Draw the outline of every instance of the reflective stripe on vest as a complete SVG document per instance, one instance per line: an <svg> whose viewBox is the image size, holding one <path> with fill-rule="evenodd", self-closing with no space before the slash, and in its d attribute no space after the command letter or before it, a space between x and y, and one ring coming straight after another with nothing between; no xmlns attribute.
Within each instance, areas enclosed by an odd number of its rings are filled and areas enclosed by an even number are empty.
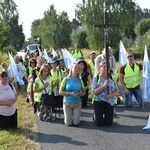
<svg viewBox="0 0 150 150"><path fill-rule="evenodd" d="M134 72L133 69L129 66L131 65L127 64L124 70L125 73L124 78L124 83L125 83L127 88L133 88L137 86L138 84L139 86L140 80L140 70L139 66L135 63L134 64Z"/></svg>

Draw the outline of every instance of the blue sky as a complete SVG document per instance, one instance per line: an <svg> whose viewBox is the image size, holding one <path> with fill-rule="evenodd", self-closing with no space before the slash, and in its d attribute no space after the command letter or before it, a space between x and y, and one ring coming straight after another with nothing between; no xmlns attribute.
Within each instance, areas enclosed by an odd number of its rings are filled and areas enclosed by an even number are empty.
<svg viewBox="0 0 150 150"><path fill-rule="evenodd" d="M26 36L26 39L30 37L30 33L31 23L36 19L44 18L43 17L43 13L48 9L50 5L54 4L55 8L58 12L66 11L67 12L70 19L71 21L73 17L74 18L75 15L74 12L76 5L76 4L81 3L82 3L82 0L14 0L18 7L19 17L20 18L19 22L22 23L23 23L23 29ZM150 9L150 0L135 0L135 2L139 4L142 9L145 8L146 8Z"/></svg>

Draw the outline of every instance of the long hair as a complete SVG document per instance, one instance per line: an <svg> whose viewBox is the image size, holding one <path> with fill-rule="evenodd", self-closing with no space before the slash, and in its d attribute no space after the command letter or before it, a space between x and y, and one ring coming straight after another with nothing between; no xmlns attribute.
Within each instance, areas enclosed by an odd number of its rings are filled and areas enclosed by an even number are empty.
<svg viewBox="0 0 150 150"><path fill-rule="evenodd" d="M48 69L48 75L46 76L51 76L50 69L49 65L47 64L43 64L40 68L38 75L40 78L42 76L42 72L44 69Z"/></svg>
<svg viewBox="0 0 150 150"><path fill-rule="evenodd" d="M31 62L33 62L34 60L35 64L36 67L37 63L37 62L35 58L30 58L29 63L30 68L31 66Z"/></svg>
<svg viewBox="0 0 150 150"><path fill-rule="evenodd" d="M86 72L88 71L87 66L87 64L85 60L80 60L79 59L78 64L83 63L84 67L83 71Z"/></svg>
<svg viewBox="0 0 150 150"><path fill-rule="evenodd" d="M71 68L69 72L68 77L72 77L72 70L76 65L80 65L77 63L75 63ZM77 74L77 78L80 78L81 80L81 76L80 72Z"/></svg>

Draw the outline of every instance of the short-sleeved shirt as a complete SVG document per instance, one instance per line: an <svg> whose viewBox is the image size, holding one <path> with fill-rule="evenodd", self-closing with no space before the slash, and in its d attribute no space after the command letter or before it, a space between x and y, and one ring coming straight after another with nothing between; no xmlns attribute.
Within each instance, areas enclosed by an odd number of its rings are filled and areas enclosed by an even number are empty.
<svg viewBox="0 0 150 150"><path fill-rule="evenodd" d="M112 98L108 98L110 99L106 98L107 92L107 88L105 88L105 89L101 91L98 95L95 95L95 101L104 101L108 103L113 106L115 103L116 98L115 96ZM92 81L92 93L94 93L94 90L103 85L106 80L107 79L105 79L101 77L98 78L100 78L97 82L97 77L94 77ZM118 88L116 84L113 80L109 78L109 92L112 93L118 90Z"/></svg>
<svg viewBox="0 0 150 150"><path fill-rule="evenodd" d="M120 74L125 75L125 70L124 72L125 66L126 65L124 65L120 67ZM141 65L139 62L139 67L141 72L143 69L142 63ZM140 85L138 85L134 88L127 88L130 89L136 89L140 87ZM131 67L133 70L134 72L134 65L131 66Z"/></svg>
<svg viewBox="0 0 150 150"><path fill-rule="evenodd" d="M48 82L49 84L49 85L46 89L44 89L42 90L42 94L45 94L49 92L50 88L49 86L51 86L50 85L49 80L49 78L46 79L41 81L44 81L42 83L43 85ZM40 79L41 80L38 76L35 80L35 81L38 85L40 81L41 83Z"/></svg>
<svg viewBox="0 0 150 150"><path fill-rule="evenodd" d="M84 86L83 81L80 79L79 78L73 79L69 77L66 77L66 79L65 77L61 83L61 86L63 86L66 92L71 92L75 91L73 92L77 91L75 92L80 92L81 90ZM76 97L69 95L65 96L64 97L64 102L70 103L72 104L76 103L81 102L81 97L79 96Z"/></svg>
<svg viewBox="0 0 150 150"><path fill-rule="evenodd" d="M12 84L13 89L13 91L9 84L5 85L4 85L0 83L0 100L3 101L7 101L15 99L16 91L13 85ZM0 106L0 115L6 116L10 116L14 114L16 110L16 107L14 103L12 106Z"/></svg>

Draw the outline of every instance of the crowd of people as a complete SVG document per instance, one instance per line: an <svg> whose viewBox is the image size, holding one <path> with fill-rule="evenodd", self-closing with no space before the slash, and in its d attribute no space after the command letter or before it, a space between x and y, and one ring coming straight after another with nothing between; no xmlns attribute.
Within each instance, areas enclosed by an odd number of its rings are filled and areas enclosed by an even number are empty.
<svg viewBox="0 0 150 150"><path fill-rule="evenodd" d="M72 125L79 125L80 123L81 109L87 107L89 99L93 102L94 107L93 120L97 126L112 125L113 121L114 114L114 110L119 92L118 83L116 82L120 81L125 91L125 103L126 107L132 107L132 94L136 97L137 103L141 108L142 104L142 96L140 88L140 73L142 69L142 64L135 62L133 52L127 52L126 56L128 60L128 63L118 69L116 66L116 61L111 47L108 48L109 52L108 58L106 57L106 50L104 49L100 55L96 55L96 52L91 52L89 55L90 60L85 60L83 53L78 43L75 50L71 53L77 60L71 68L66 68L64 59L61 55L61 51L59 49L59 55L54 57L49 50L47 53L50 59L46 61L43 55L43 53L39 54L31 54L25 55L24 59L20 56L15 56L14 59L18 73L18 76L14 76L13 72L7 63L3 62L1 65L0 80L0 129L6 129L14 127L17 128L17 110L15 103L17 99L17 95L16 91L20 89L23 85L27 87L27 91L26 101L32 106L34 111L37 115L42 121L47 121L49 120L54 121L56 118L56 113L57 107L59 110L59 116L60 114L60 108L62 107L64 114L64 123L69 126ZM108 66L106 61L108 59ZM46 101L48 100L52 103Z"/></svg>

